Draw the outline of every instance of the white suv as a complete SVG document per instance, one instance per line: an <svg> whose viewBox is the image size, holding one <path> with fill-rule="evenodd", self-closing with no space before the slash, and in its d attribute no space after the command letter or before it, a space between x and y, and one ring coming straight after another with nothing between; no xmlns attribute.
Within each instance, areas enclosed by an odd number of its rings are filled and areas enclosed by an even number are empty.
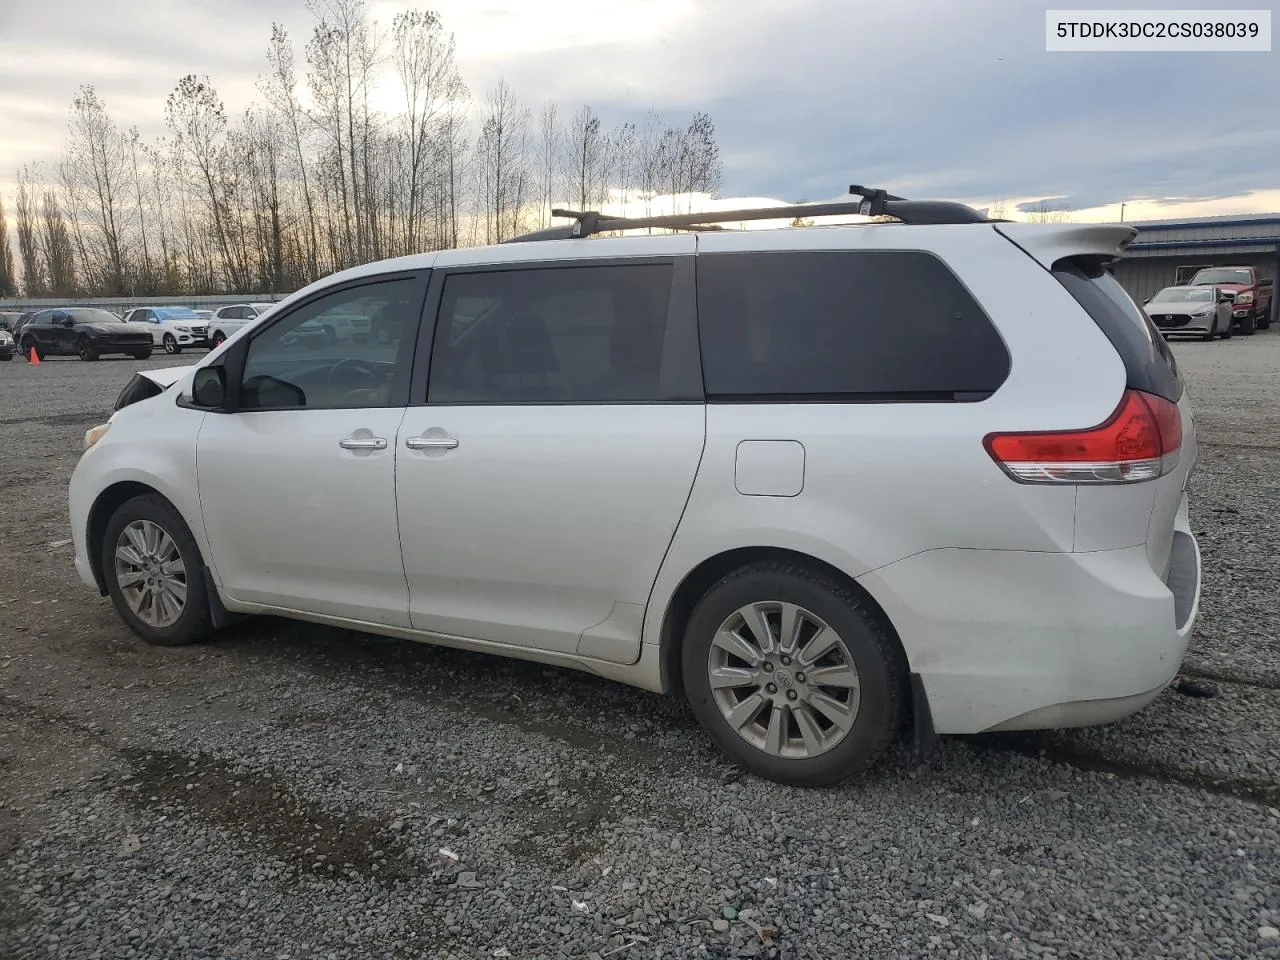
<svg viewBox="0 0 1280 960"><path fill-rule="evenodd" d="M218 346L245 325L268 311L276 305L272 303L259 302L230 305L219 308L209 322L209 336L214 347Z"/></svg>
<svg viewBox="0 0 1280 960"><path fill-rule="evenodd" d="M78 572L145 641L172 645L202 639L236 613L265 613L566 666L659 692L682 691L705 730L730 757L761 776L796 784L826 784L866 768L912 722L921 742L939 734L1097 724L1122 718L1154 699L1178 671L1199 606L1200 556L1188 523L1186 484L1197 454L1189 403L1168 346L1105 268L1135 235L1128 227L989 222L965 206L887 201L879 208L907 222L813 228L574 238L552 231L509 245L417 255L348 270L303 289L159 394L126 407L90 435L69 489ZM356 341L294 335L324 312L364 310L387 335ZM696 217L608 221L586 215L572 232L696 224Z"/></svg>

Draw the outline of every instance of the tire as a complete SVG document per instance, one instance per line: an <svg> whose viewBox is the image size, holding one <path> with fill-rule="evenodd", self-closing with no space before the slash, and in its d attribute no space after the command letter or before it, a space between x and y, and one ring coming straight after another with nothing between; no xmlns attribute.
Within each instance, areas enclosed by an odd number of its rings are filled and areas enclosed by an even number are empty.
<svg viewBox="0 0 1280 960"><path fill-rule="evenodd" d="M30 338L26 338L22 344L22 351L25 356L29 357L34 350L37 359L41 360L45 359L45 355L36 342Z"/></svg>
<svg viewBox="0 0 1280 960"><path fill-rule="evenodd" d="M12 360L14 355L12 354L6 354L4 355L0 355L0 362L8 362Z"/></svg>
<svg viewBox="0 0 1280 960"><path fill-rule="evenodd" d="M150 358L152 354L152 349L147 349L145 350L135 351L130 354L135 360L145 360Z"/></svg>
<svg viewBox="0 0 1280 960"><path fill-rule="evenodd" d="M1234 327L1233 322L1229 319L1221 336L1223 340L1228 340L1233 337Z"/></svg>
<svg viewBox="0 0 1280 960"><path fill-rule="evenodd" d="M213 629L200 552L187 525L168 501L158 495L148 494L131 499L120 506L108 521L100 548L103 576L117 613L129 628L149 644L164 646L175 646L198 642L212 634ZM158 609L153 599L151 608L142 602L141 610L164 613L151 619L140 615L125 592L131 585L121 586L116 551L123 537L125 546L135 546L126 530L139 523L152 525L164 533L175 549L183 568L181 579L185 584L185 600L178 615L169 622L164 621L172 612L171 605ZM122 559L125 574L137 568ZM176 573L170 580L178 579Z"/></svg>
<svg viewBox="0 0 1280 960"><path fill-rule="evenodd" d="M1212 325L1207 333L1202 335L1201 339L1207 342L1212 342L1216 337L1215 329Z"/></svg>
<svg viewBox="0 0 1280 960"><path fill-rule="evenodd" d="M99 354L97 346L87 337L81 337L77 342L76 352L82 361L91 362L99 359Z"/></svg>
<svg viewBox="0 0 1280 960"><path fill-rule="evenodd" d="M1244 336L1252 336L1255 332L1255 318L1253 312L1240 320L1240 333Z"/></svg>
<svg viewBox="0 0 1280 960"><path fill-rule="evenodd" d="M1256 325L1256 329L1267 330L1271 327L1271 316L1270 307L1268 310L1257 315Z"/></svg>
<svg viewBox="0 0 1280 960"><path fill-rule="evenodd" d="M176 355L182 353L182 347L178 345L177 341L172 334L165 334L163 340L163 345L165 352L172 355Z"/></svg>
<svg viewBox="0 0 1280 960"><path fill-rule="evenodd" d="M800 786L826 786L867 770L900 735L907 707L907 667L905 657L887 623L848 586L822 573L792 561L765 561L732 572L708 590L695 607L686 628L681 655L683 687L696 718L723 752L752 774L781 783ZM739 636L750 629L740 612L755 605L764 608L774 650L759 660L759 670L752 670L748 658L729 655L713 640L735 619ZM803 655L810 652L818 623L841 644L806 667L810 670L856 672L856 686L808 686ZM789 663L778 648L783 603L799 609L799 642ZM713 669L777 680L761 686L755 681L713 691L710 677ZM821 711L809 704L831 691L828 701L842 701L850 718L844 732ZM737 707L746 720L736 727L725 715ZM751 712L748 700L759 698L758 712ZM804 736L802 714L814 738Z"/></svg>
<svg viewBox="0 0 1280 960"><path fill-rule="evenodd" d="M212 340L213 347L216 348L220 346L226 339L225 335L220 330L214 333Z"/></svg>

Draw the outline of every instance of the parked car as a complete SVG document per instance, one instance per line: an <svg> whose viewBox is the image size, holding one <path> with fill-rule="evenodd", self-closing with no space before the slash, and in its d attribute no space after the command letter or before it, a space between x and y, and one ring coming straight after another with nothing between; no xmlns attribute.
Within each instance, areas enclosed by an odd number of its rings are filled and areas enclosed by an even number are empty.
<svg viewBox="0 0 1280 960"><path fill-rule="evenodd" d="M255 319L276 305L271 303L258 302L226 306L218 309L210 323L209 327L212 344L216 347L247 323Z"/></svg>
<svg viewBox="0 0 1280 960"><path fill-rule="evenodd" d="M1144 303L1145 311L1155 325L1166 337L1176 335L1195 335L1211 341L1217 336L1227 339L1231 338L1233 329L1232 304L1235 295L1210 285L1196 286L1174 286L1164 288Z"/></svg>
<svg viewBox="0 0 1280 960"><path fill-rule="evenodd" d="M12 334L15 326L22 314L18 312L5 311L0 313L0 329Z"/></svg>
<svg viewBox="0 0 1280 960"><path fill-rule="evenodd" d="M1168 345L1106 268L1137 233L1128 227L995 222L962 205L886 200L880 208L904 224L573 238L559 230L488 248L422 254L345 270L291 295L250 330L202 360L163 394L132 403L90 434L68 489L78 573L143 640L168 646L203 639L235 614L266 613L576 668L657 692L683 691L700 723L726 754L755 774L792 784L826 784L867 768L911 722L917 735L1089 725L1126 717L1154 699L1178 672L1197 613L1202 572L1185 493L1197 450L1190 402ZM301 345L295 332L330 312L358 310L387 317L387 339ZM707 215L606 221L608 231L708 223ZM805 209L751 211L752 219L793 219ZM824 211L875 212L875 205L828 204Z"/></svg>
<svg viewBox="0 0 1280 960"><path fill-rule="evenodd" d="M35 311L27 311L18 316L17 320L13 322L10 331L16 342L21 343L21 331L23 327L31 318L35 316Z"/></svg>
<svg viewBox="0 0 1280 960"><path fill-rule="evenodd" d="M154 345L163 347L167 354L180 354L185 347L210 347L209 327L194 310L183 306L135 308L124 317L127 322L147 324L152 335Z"/></svg>
<svg viewBox="0 0 1280 960"><path fill-rule="evenodd" d="M14 338L8 329L0 329L0 361L8 361L12 360L16 352L16 344Z"/></svg>
<svg viewBox="0 0 1280 960"><path fill-rule="evenodd" d="M64 307L39 311L21 327L20 342L23 352L28 355L34 348L39 358L58 354L77 355L83 360L94 361L104 354L119 353L143 360L151 355L153 346L150 328L144 324L127 323L113 313L102 309L86 307Z"/></svg>
<svg viewBox="0 0 1280 960"><path fill-rule="evenodd" d="M1206 268L1199 271L1190 280L1191 285L1213 285L1234 294L1233 317L1243 335L1252 335L1256 329L1269 329L1274 289L1273 278L1261 276L1256 268L1244 266Z"/></svg>

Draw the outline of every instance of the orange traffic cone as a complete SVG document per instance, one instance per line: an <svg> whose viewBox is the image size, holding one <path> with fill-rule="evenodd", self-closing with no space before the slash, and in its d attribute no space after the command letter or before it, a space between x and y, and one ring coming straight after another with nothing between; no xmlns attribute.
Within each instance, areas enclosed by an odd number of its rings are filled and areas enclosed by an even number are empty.
<svg viewBox="0 0 1280 960"><path fill-rule="evenodd" d="M28 362L32 365L39 365L41 362L37 348L33 345L30 349L28 357Z"/></svg>

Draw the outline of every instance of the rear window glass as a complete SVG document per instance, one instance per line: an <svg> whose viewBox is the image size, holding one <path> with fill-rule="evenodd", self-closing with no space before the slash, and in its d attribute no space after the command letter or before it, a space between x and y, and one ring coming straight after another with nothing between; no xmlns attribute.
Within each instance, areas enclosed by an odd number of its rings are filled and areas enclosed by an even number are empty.
<svg viewBox="0 0 1280 960"><path fill-rule="evenodd" d="M1090 258L1074 258L1055 263L1052 273L1098 325L1120 355L1126 370L1128 387L1157 395L1175 403L1181 398L1182 382L1174 356L1164 338L1145 313L1102 263Z"/></svg>
<svg viewBox="0 0 1280 960"><path fill-rule="evenodd" d="M734 253L699 255L697 280L700 338L708 398L726 400L755 398L905 402L941 402L983 399L1001 386L1011 369L1008 351L987 316L950 270L938 258L923 252L856 252Z"/></svg>

